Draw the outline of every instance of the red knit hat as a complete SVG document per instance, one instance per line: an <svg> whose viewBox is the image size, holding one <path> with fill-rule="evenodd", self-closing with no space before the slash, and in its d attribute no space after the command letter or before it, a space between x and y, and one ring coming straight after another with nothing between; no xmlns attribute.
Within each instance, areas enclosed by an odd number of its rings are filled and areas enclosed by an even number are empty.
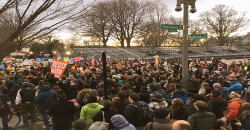
<svg viewBox="0 0 250 130"><path fill-rule="evenodd" d="M221 85L218 83L214 83L213 86L215 88L221 88Z"/></svg>

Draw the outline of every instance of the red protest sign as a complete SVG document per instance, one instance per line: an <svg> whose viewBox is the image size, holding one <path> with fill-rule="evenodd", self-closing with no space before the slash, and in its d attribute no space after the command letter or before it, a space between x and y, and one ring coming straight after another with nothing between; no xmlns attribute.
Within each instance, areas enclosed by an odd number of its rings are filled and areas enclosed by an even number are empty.
<svg viewBox="0 0 250 130"><path fill-rule="evenodd" d="M75 61L81 61L81 57L75 57Z"/></svg>
<svg viewBox="0 0 250 130"><path fill-rule="evenodd" d="M68 63L68 62L59 61L57 60L53 60L53 63L51 69L51 74L54 74L54 77L58 78L59 79L60 79L64 71L65 70Z"/></svg>

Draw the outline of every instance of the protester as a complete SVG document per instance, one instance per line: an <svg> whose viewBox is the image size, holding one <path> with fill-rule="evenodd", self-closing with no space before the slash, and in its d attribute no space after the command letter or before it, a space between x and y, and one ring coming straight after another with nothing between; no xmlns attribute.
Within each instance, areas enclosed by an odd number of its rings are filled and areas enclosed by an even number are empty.
<svg viewBox="0 0 250 130"><path fill-rule="evenodd" d="M116 130L136 130L135 126L134 126L127 121L122 115L118 114L115 115L111 117L111 121L114 127L113 129Z"/></svg>
<svg viewBox="0 0 250 130"><path fill-rule="evenodd" d="M84 119L88 125L91 125L93 122L92 118L99 112L102 107L103 109L103 106L98 104L97 101L97 97L92 95L89 95L87 98L87 100L86 105L82 107L80 115L80 119Z"/></svg>
<svg viewBox="0 0 250 130"><path fill-rule="evenodd" d="M42 116L43 117L43 121L45 125L44 127L48 129L50 128L49 122L48 119L48 113L47 113L50 107L54 104L57 99L57 93L53 91L51 91L51 89L49 85L44 85L41 92L36 96L34 100L37 104L38 106L38 110Z"/></svg>
<svg viewBox="0 0 250 130"><path fill-rule="evenodd" d="M76 109L73 103L66 100L66 96L63 94L59 94L61 95L58 95L56 103L52 105L48 111L48 115L51 115L52 117L53 126L53 130L70 130L72 123L74 119L74 114L76 110L74 109Z"/></svg>
<svg viewBox="0 0 250 130"><path fill-rule="evenodd" d="M250 130L250 104L246 104L242 106L242 109L243 113L241 114L239 118L241 125L243 129L244 130Z"/></svg>
<svg viewBox="0 0 250 130"><path fill-rule="evenodd" d="M168 106L168 103L164 100L167 100L162 96L163 95L159 93L155 93L151 95L151 102L147 105L149 105L149 109L153 111L155 111L157 109L161 108L165 108L165 110Z"/></svg>
<svg viewBox="0 0 250 130"><path fill-rule="evenodd" d="M191 126L190 125L187 121L183 120L177 120L179 121L175 121L172 126L172 130L191 130Z"/></svg>
<svg viewBox="0 0 250 130"><path fill-rule="evenodd" d="M0 85L0 99L1 103L0 108L0 117L2 117L2 120L3 130L9 130L8 123L8 116L11 112L8 104L8 101L10 101L10 99L7 94L4 94L2 90L4 86L5 85Z"/></svg>
<svg viewBox="0 0 250 130"><path fill-rule="evenodd" d="M191 115L191 116L188 117L187 121L190 123L191 127L192 130L211 130L216 128L217 126L217 121L216 117L213 113L209 112L206 112L206 110L208 107L207 103L202 101L196 101L194 104L195 108L197 111L196 113Z"/></svg>
<svg viewBox="0 0 250 130"><path fill-rule="evenodd" d="M172 103L169 109L170 111L169 119L171 123L175 122L177 120L187 120L188 116L188 112L183 101L179 98L174 98L172 101Z"/></svg>

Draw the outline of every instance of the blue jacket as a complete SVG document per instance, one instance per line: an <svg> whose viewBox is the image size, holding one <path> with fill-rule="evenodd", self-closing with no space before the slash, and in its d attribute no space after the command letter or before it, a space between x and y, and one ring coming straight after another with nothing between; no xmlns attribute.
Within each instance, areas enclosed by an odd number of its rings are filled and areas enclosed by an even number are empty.
<svg viewBox="0 0 250 130"><path fill-rule="evenodd" d="M228 89L227 87L228 94L227 92L227 97L229 97L230 93L233 91L237 91L241 93L242 91L242 84L238 81L235 83L233 83L229 82L230 86L231 85Z"/></svg>
<svg viewBox="0 0 250 130"><path fill-rule="evenodd" d="M50 89L51 89L49 85L44 85L41 92L36 96L34 100L36 104L37 102L38 106L38 111L42 113L45 113L47 110L48 112L48 110L57 99L57 93L53 91L50 91Z"/></svg>
<svg viewBox="0 0 250 130"><path fill-rule="evenodd" d="M113 129L116 130L136 130L134 126L127 121L122 115L118 114L115 115L111 117L111 121L114 127Z"/></svg>

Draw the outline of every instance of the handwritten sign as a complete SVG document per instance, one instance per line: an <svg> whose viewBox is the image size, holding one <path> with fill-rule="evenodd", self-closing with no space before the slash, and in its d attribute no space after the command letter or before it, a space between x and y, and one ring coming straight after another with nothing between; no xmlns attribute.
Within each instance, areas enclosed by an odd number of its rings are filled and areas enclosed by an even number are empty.
<svg viewBox="0 0 250 130"><path fill-rule="evenodd" d="M55 60L53 60L53 63L51 69L51 74L54 74L54 77L58 78L59 79L60 79L62 75L65 70L68 63L66 62Z"/></svg>

